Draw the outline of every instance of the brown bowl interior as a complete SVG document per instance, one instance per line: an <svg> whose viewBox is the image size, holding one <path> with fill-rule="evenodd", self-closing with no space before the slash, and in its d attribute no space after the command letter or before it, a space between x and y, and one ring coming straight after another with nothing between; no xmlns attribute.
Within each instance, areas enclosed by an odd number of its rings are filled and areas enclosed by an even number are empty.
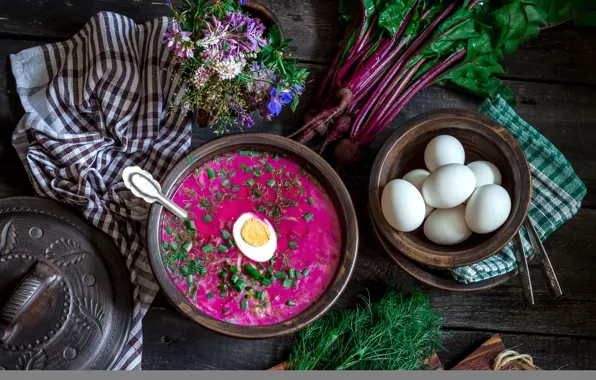
<svg viewBox="0 0 596 380"><path fill-rule="evenodd" d="M309 171L323 186L332 200L342 228L342 254L333 280L321 297L308 308L292 319L275 324L260 326L241 326L218 320L200 311L180 293L166 271L161 258L160 245L161 227L166 210L156 203L151 207L149 219L154 222L149 223L147 239L149 251L150 262L157 280L168 299L185 315L206 327L227 335L244 338L268 338L292 333L313 322L324 314L337 300L347 284L355 265L358 245L358 230L355 212L348 192L338 175L321 157L308 148L289 139L274 135L258 133L246 133L227 136L213 140L190 153L189 157L179 162L162 183L163 194L170 198L192 171L217 155L242 149L250 149L285 154Z"/></svg>
<svg viewBox="0 0 596 380"><path fill-rule="evenodd" d="M370 188L370 203L371 211L377 222L380 233L387 242L411 259L426 265L447 268L468 265L485 259L502 249L518 231L528 210L531 197L531 184L528 164L522 149L512 135L493 120L475 112L466 110L441 110L425 114L409 121L387 140L376 159L371 177ZM383 187L391 180L402 177L411 170L425 168L424 159L424 151L427 144L437 135L450 135L458 139L464 147L466 154L466 164L479 160L485 160L493 163L499 168L503 179L502 185L508 192L512 199L512 209L509 217L502 227L490 234L474 234L464 242L453 246L444 246L433 243L424 236L422 226L414 231L406 233L396 231L384 220L380 205L380 199Z"/></svg>

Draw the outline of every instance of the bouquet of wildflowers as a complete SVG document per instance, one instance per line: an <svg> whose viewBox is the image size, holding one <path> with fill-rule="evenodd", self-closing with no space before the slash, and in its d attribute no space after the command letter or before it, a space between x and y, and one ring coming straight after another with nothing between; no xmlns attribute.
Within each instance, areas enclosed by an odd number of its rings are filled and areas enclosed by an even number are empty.
<svg viewBox="0 0 596 380"><path fill-rule="evenodd" d="M297 68L297 60L284 60L285 49L290 41L282 39L280 31L274 26L268 29L260 20L244 12L241 7L248 0L184 0L182 7L174 7L169 0L164 0L174 13L173 22L164 35L163 43L172 50L181 63L181 69L187 85L176 107L194 111L203 124L214 126L218 135L227 132L230 125L250 128L254 123L252 115L256 113L268 121L279 114L286 104L294 111L303 92L308 71Z"/></svg>

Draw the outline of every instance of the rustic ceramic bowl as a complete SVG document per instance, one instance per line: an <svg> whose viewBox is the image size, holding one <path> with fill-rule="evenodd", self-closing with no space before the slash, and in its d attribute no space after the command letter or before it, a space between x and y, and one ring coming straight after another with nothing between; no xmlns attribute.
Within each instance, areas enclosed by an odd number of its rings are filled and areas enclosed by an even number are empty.
<svg viewBox="0 0 596 380"><path fill-rule="evenodd" d="M410 259L425 265L442 268L450 268L468 265L485 259L500 251L518 232L530 206L532 188L529 165L522 149L513 136L502 126L492 119L471 110L459 109L444 109L423 114L405 123L384 144L374 163L369 185L369 206L380 235L391 248L395 249ZM386 222L381 210L381 193L386 184L393 179L400 178L413 169L424 168L424 150L429 141L435 137L442 134L450 135L458 139L464 147L466 154L466 164L478 160L486 160L496 165L502 174L503 181L502 185L508 192L512 200L511 212L505 223L495 232L488 234L474 234L467 240L454 246L444 246L433 243L424 236L422 226L414 231L405 233L396 231Z"/></svg>
<svg viewBox="0 0 596 380"><path fill-rule="evenodd" d="M319 181L331 198L339 218L342 231L342 254L334 277L325 292L308 308L293 318L276 324L260 326L241 326L215 319L202 312L189 302L184 295L180 293L169 276L163 263L160 248L161 227L166 210L158 204L151 206L147 238L150 261L153 271L158 283L169 300L184 314L198 323L208 328L227 335L243 338L267 338L293 333L313 322L329 310L339 297L348 283L356 261L358 242L358 229L355 211L349 193L338 175L321 157L307 147L284 137L259 133L246 133L232 135L216 139L191 152L188 158L180 161L161 183L163 193L171 198L184 180L197 168L217 155L244 149L251 149L286 154L299 164L308 167L309 172Z"/></svg>

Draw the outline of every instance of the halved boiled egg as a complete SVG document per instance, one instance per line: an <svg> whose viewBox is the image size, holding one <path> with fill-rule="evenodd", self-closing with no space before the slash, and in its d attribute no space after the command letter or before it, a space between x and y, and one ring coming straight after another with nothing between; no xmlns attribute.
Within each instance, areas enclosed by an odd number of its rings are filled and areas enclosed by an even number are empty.
<svg viewBox="0 0 596 380"><path fill-rule="evenodd" d="M268 220L251 213L243 213L234 224L233 229L233 236L237 246L242 253L250 259L259 262L264 262L270 260L275 253L277 246L277 237L273 227Z"/></svg>

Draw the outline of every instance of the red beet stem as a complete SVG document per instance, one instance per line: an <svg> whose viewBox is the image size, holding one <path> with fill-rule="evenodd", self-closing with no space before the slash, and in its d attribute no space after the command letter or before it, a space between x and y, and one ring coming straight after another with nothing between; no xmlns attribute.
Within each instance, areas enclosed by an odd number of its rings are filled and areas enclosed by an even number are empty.
<svg viewBox="0 0 596 380"><path fill-rule="evenodd" d="M330 81L334 74L339 63L341 57L354 30L354 25L352 24L347 31L341 46L338 52L335 56L333 61L327 70L320 85L319 85L315 99L315 104L321 104L324 98L327 93L328 86Z"/></svg>
<svg viewBox="0 0 596 380"><path fill-rule="evenodd" d="M369 123L370 127L367 130L357 137L357 141L364 145L368 144L394 119L409 100L421 90L436 79L446 69L455 62L465 56L467 50L462 50L443 61L438 63L422 75L409 87L392 107L385 115L378 115Z"/></svg>

